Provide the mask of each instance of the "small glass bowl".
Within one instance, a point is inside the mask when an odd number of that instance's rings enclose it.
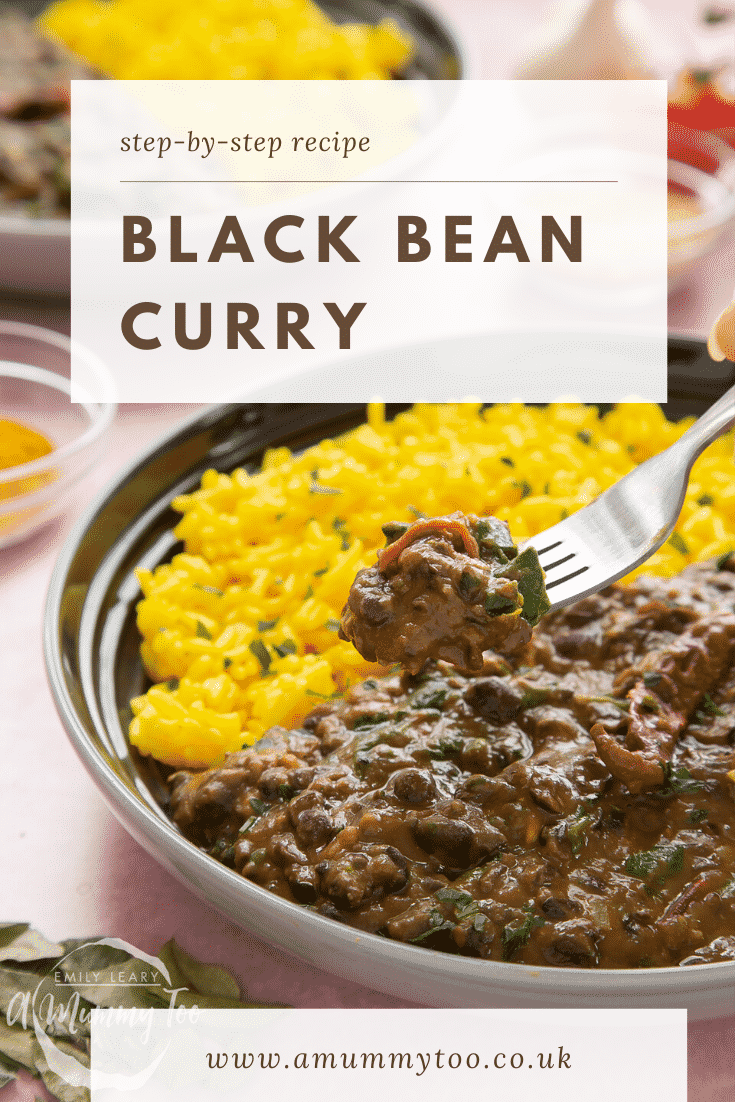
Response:
[[[112,376],[100,360],[61,334],[26,324],[0,321],[0,420],[19,422],[45,436],[55,447],[49,454],[30,462],[0,469],[0,549],[16,543],[58,515],[69,505],[81,482],[100,458],[103,439],[116,413]],[[86,388],[109,398],[105,401],[84,400]],[[70,402],[72,362],[75,376],[75,403]]]
[[[726,232],[735,214],[735,151],[719,138],[707,132],[671,125],[669,129],[668,160],[669,202],[668,237],[668,267],[669,293],[675,292],[685,284],[707,255],[711,254]]]

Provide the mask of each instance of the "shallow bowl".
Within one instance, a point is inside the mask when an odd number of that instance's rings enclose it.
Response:
[[[43,632],[48,673],[57,708],[73,745],[116,817],[154,858],[196,893],[248,931],[308,963],[384,992],[436,1007],[687,1007],[693,1017],[707,1018],[732,1012],[735,962],[673,968],[599,971],[575,968],[542,968],[465,958],[365,934],[290,903],[240,876],[187,842],[161,808],[166,794],[154,765],[130,748],[125,733],[129,700],[147,687],[139,659],[134,609],[141,595],[133,569],[156,566],[180,549],[171,531],[177,519],[169,503],[177,494],[192,491],[206,468],[256,467],[265,448],[284,445],[297,450],[354,427],[364,419],[365,407],[352,404],[314,405],[248,404],[213,407],[191,418],[140,456],[96,499],[76,527],[59,557],[49,591]],[[670,394],[676,400],[664,409],[674,418],[701,411],[733,381],[726,366],[713,364],[700,342],[677,340],[670,344]]]
[[[80,348],[61,334],[25,324],[0,321],[0,419],[20,423],[44,435],[54,446],[50,453],[36,460],[0,470],[0,549],[19,541],[66,509],[80,484],[95,464],[104,445],[104,438],[115,414],[111,377],[105,365],[94,355]],[[70,378],[72,363],[79,381],[92,383],[95,393],[108,391],[111,399],[106,402],[83,400],[70,405]]]

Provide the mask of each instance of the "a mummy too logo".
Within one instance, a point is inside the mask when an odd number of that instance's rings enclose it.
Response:
[[[136,1090],[145,1084],[162,1061],[170,1041],[150,1043],[154,1010],[167,1012],[167,1025],[172,1029],[198,1020],[199,1008],[188,999],[185,1006],[180,1001],[183,992],[191,993],[189,989],[176,986],[165,962],[140,950],[117,938],[103,939],[77,944],[38,979],[37,985],[15,993],[9,1003],[6,1017],[9,1025],[32,1030],[49,1071],[71,1087],[80,1089],[111,1088],[122,1091]],[[91,1069],[89,1056],[91,1032],[125,1024],[138,1050],[129,1072],[108,1073],[101,1069]],[[143,1062],[140,1058],[140,1048],[151,1050]]]

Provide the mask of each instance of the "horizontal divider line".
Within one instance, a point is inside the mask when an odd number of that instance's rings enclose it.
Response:
[[[316,184],[367,183],[390,183],[413,184],[421,183],[444,184],[522,184],[526,183],[535,184],[539,183],[550,184],[597,184],[620,183],[616,180],[509,180],[503,179],[491,180],[367,180],[351,178],[344,180],[273,180],[189,179],[166,180],[154,179],[141,179],[119,180],[123,184],[156,184],[206,183],[213,184],[227,183],[248,184]]]

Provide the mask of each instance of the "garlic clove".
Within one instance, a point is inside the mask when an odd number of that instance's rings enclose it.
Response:
[[[637,0],[573,0],[553,6],[525,61],[518,66],[515,75],[518,79],[557,79],[561,80],[582,79],[610,80],[631,79],[649,79],[655,76],[655,59],[657,55],[654,32],[648,12]]]

